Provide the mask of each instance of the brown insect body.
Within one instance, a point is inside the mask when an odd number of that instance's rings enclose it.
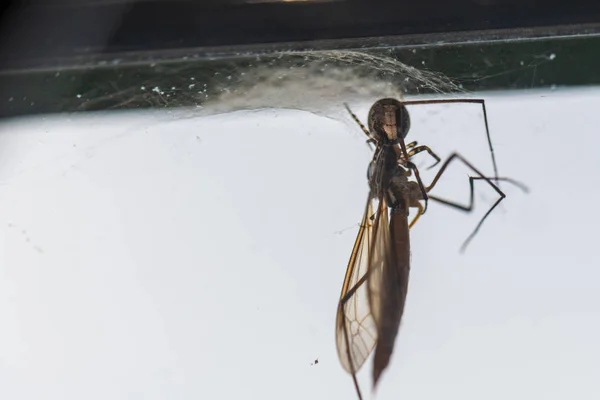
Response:
[[[420,188],[415,181],[408,181],[407,176],[408,171],[397,165],[388,183],[387,202],[389,206],[389,227],[381,226],[389,231],[389,249],[387,253],[388,261],[383,264],[379,283],[374,280],[369,280],[369,290],[374,291],[379,287],[379,297],[381,317],[376,320],[377,325],[378,337],[375,347],[372,376],[374,388],[376,386],[383,371],[389,363],[405,307],[410,269],[410,241],[408,217],[409,213],[409,207],[419,207],[418,201],[422,199]]]
[[[380,272],[370,274],[368,287],[370,303],[375,303],[374,296],[378,297],[379,315],[374,317],[376,323],[378,336],[376,341],[373,365],[373,386],[375,387],[383,371],[389,363],[405,306],[410,268],[410,242],[408,216],[410,207],[420,207],[419,200],[424,200],[417,182],[407,180],[410,173],[406,167],[409,161],[405,156],[404,140],[410,127],[410,118],[405,106],[395,99],[382,99],[372,106],[369,113],[369,130],[379,145],[373,160],[378,160],[375,170],[382,169],[379,174],[374,173],[374,179],[370,179],[370,190],[380,199],[385,196],[389,210],[382,208],[381,213],[389,213],[389,225],[387,222],[376,231],[389,232],[389,237],[382,242],[389,243],[389,250],[383,249],[383,254],[387,259],[382,263]],[[381,180],[376,179],[381,175]]]

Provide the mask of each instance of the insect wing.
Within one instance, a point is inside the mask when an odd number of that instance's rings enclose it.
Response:
[[[372,316],[369,301],[367,282],[369,277],[369,254],[372,242],[374,222],[371,218],[373,214],[373,201],[371,196],[368,201],[359,232],[353,248],[347,269],[338,306],[336,322],[336,340],[338,356],[343,367],[347,372],[354,374],[359,370],[373,349],[377,339],[377,326]]]

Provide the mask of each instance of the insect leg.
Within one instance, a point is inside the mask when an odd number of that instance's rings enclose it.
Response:
[[[486,132],[487,139],[493,165],[494,171],[494,177],[498,179],[498,171],[493,147],[489,130],[489,126],[488,121],[487,112],[484,99],[433,99],[429,100],[416,100],[402,101],[403,104],[411,105],[428,104],[460,103],[465,103],[480,104],[482,108],[483,115]]]
[[[367,129],[353,112],[352,112],[347,103],[343,103],[346,109],[349,113],[353,119],[360,127],[364,133],[368,136],[367,144],[372,150],[374,149],[370,146],[373,144],[377,145],[375,140]]]
[[[344,103],[344,105],[346,109],[354,120],[361,128],[366,135],[370,138],[372,139],[372,137],[369,131],[362,123],[354,113],[352,112],[347,103]]]
[[[427,188],[428,193],[434,187],[450,163],[451,162],[456,159],[461,161],[469,168],[479,176],[477,177],[469,177],[470,192],[469,201],[469,205],[467,206],[451,201],[436,196],[430,195],[429,197],[434,200],[452,207],[468,212],[472,211],[474,204],[474,180],[484,180],[498,193],[499,197],[481,219],[471,234],[467,238],[461,247],[461,252],[463,252],[480,228],[487,217],[506,196],[493,181],[507,181],[515,184],[523,189],[527,190],[523,185],[509,178],[489,178],[485,176],[477,169],[458,153],[453,153],[444,163],[430,184]]]
[[[406,145],[407,150],[411,148],[416,146],[417,145],[417,141],[413,141],[407,144]]]
[[[414,218],[409,224],[409,229],[416,223],[419,218],[423,213],[424,210],[422,205],[421,204],[417,202],[416,205],[417,209],[418,207],[417,213]]]
[[[436,158],[436,162],[427,169],[430,169],[437,165],[441,160],[441,158],[436,154],[427,146],[421,145],[423,146],[419,146],[415,147],[408,152],[409,157],[411,157],[423,151],[427,151],[431,157],[432,156],[435,160]]]
[[[421,214],[423,214],[426,212],[428,204],[428,191],[426,187],[424,185],[420,176],[418,169],[414,163],[410,162],[407,157],[406,165],[408,174],[409,177],[411,171],[414,171],[415,177],[416,179],[422,194],[422,200],[424,200],[425,204],[424,208]],[[403,143],[402,140],[401,143]]]

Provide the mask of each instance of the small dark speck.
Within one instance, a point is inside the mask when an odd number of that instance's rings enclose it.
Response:
[[[315,359],[313,363],[311,363],[311,365],[315,365],[319,363],[318,359],[319,358]]]

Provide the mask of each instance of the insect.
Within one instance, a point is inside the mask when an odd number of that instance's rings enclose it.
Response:
[[[418,169],[411,161],[412,156],[425,151],[437,161],[431,167],[442,161],[428,146],[418,146],[416,141],[406,144],[404,140],[410,128],[410,119],[406,105],[445,102],[464,102],[465,100],[446,100],[402,101],[386,98],[377,101],[369,110],[368,130],[346,105],[347,110],[369,138],[367,142],[375,145],[373,158],[368,169],[369,192],[363,217],[347,268],[338,305],[336,321],[336,340],[338,355],[343,368],[352,375],[358,398],[363,400],[356,374],[374,349],[372,380],[374,389],[390,360],[405,305],[410,269],[410,243],[409,230],[426,210],[429,199],[470,212],[473,207],[475,180],[484,180],[498,193],[498,199],[484,215],[463,245],[463,250],[496,206],[504,199],[505,195],[493,181],[509,181],[521,186],[510,178],[486,177],[458,153],[454,153],[445,160],[430,184],[426,187],[422,182]],[[470,178],[470,204],[466,206],[429,194],[450,163],[457,160],[461,161],[477,175]],[[409,208],[416,209],[416,214],[409,223]],[[486,126],[487,131],[487,116],[482,102]],[[480,100],[466,100],[468,102],[480,102]]]

